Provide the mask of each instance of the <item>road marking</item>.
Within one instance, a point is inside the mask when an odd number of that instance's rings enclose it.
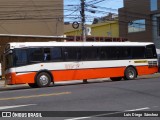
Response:
[[[21,105],[9,106],[1,106],[0,109],[1,110],[13,108],[23,107],[28,106],[32,106],[37,104],[27,104],[25,105]]]
[[[145,107],[145,108],[134,109],[130,110],[126,110],[126,112],[133,111],[138,111],[150,109],[149,107]]]
[[[62,92],[60,93],[45,94],[35,95],[25,96],[20,96],[16,97],[4,98],[0,98],[0,101],[11,100],[24,99],[33,98],[44,97],[53,96],[64,95],[71,94],[71,92]]]
[[[81,117],[68,119],[63,119],[66,120],[80,120],[85,119],[89,119],[95,116],[89,116],[87,117]]]
[[[144,107],[146,108],[141,108],[129,110],[122,111],[118,112],[108,113],[104,114],[106,113],[102,114],[95,115],[83,117],[72,118],[66,119],[63,120],[79,120],[86,119],[90,119],[94,117],[103,117],[104,116],[117,114],[127,112],[134,111],[138,111],[150,109],[149,107]]]
[[[81,117],[68,119],[63,119],[66,120],[80,120],[85,119],[89,119],[95,116],[89,116],[87,117]]]
[[[158,106],[152,106],[155,108],[160,107]]]

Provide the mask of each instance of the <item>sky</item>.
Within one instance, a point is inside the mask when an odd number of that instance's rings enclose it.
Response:
[[[86,21],[87,23],[91,23],[95,17],[102,17],[108,14],[109,12],[114,13],[118,13],[118,8],[124,7],[123,6],[123,0],[85,0],[87,5],[85,14],[86,16]],[[64,13],[65,19],[63,19],[67,22],[72,22],[76,21],[80,22],[80,1],[82,0],[64,0],[64,10],[65,8]],[[94,6],[92,5],[96,6],[96,8],[92,7],[91,6],[91,5]],[[91,13],[91,11],[95,11],[95,13]],[[100,2],[99,3],[93,4],[96,2]],[[98,1],[103,1],[101,2]]]

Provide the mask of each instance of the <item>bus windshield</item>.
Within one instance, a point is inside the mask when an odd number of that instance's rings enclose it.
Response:
[[[154,45],[150,45],[146,46],[146,58],[157,58],[157,55],[155,45],[153,44]]]
[[[27,52],[27,50],[23,49],[16,49],[12,51],[8,51],[10,52],[7,54],[6,53],[5,60],[5,65],[6,63],[5,68],[6,69],[14,67],[17,67],[25,65],[28,63]]]
[[[17,67],[20,66],[27,65],[28,61],[27,53],[27,49],[15,49],[15,58],[14,56],[15,60],[14,58],[15,62],[15,66]]]

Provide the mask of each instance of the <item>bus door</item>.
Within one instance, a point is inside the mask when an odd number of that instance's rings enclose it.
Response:
[[[20,75],[25,74],[28,69],[26,67],[28,64],[28,60],[27,49],[21,49],[23,48],[19,49],[15,49],[15,53],[13,57],[15,62],[15,72],[17,77],[16,82],[16,83],[20,83],[21,81],[21,79],[18,79],[18,76],[22,76]]]

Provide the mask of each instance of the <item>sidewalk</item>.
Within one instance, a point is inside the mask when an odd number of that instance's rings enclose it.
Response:
[[[160,77],[160,73],[156,73],[154,74],[148,75],[138,76],[137,79],[144,79],[155,78],[159,78]]]
[[[26,84],[14,85],[5,85],[5,81],[4,80],[0,80],[0,88],[9,88],[24,87],[30,87]],[[156,78],[160,78],[160,73],[154,73],[156,74],[148,75],[138,76],[137,79],[143,79]],[[69,81],[65,82],[67,81],[60,82],[56,82],[57,86],[58,85],[69,83],[67,84],[71,83],[70,84],[72,83],[74,84],[78,83],[82,83],[82,80],[77,80],[75,81]],[[91,82],[94,81],[102,81],[111,80],[108,78],[103,78],[101,79],[97,79],[99,80],[95,79],[91,80]]]
[[[3,80],[0,80],[0,90],[1,92],[1,89],[6,88],[8,88],[12,89],[13,87],[13,89],[18,87],[19,88],[25,87],[29,87],[28,84],[24,84],[14,85],[5,85],[5,80],[1,79]]]

